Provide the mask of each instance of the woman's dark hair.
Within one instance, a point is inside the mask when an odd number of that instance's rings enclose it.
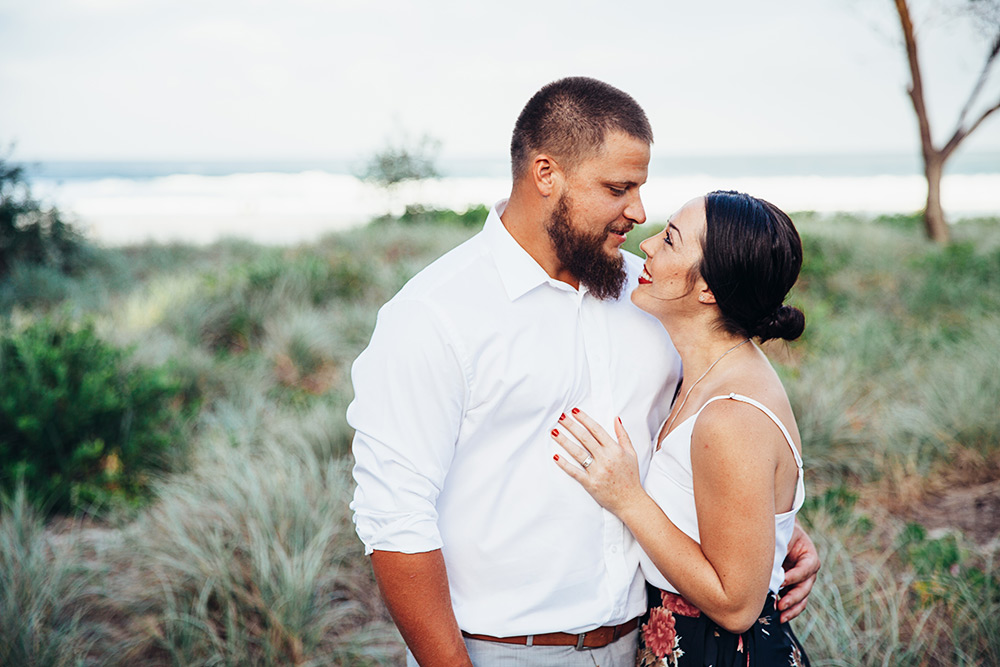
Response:
[[[721,313],[721,327],[731,334],[759,338],[763,341],[778,338],[794,341],[804,331],[805,317],[799,309],[783,304],[786,295],[796,281],[802,264],[801,240],[790,218],[773,204],[740,192],[730,191],[715,191],[706,195],[706,227],[700,273],[713,293]]]

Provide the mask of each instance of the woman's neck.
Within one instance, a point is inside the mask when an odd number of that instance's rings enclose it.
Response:
[[[746,338],[735,336],[713,327],[700,327],[696,329],[689,329],[669,332],[672,340],[681,358],[685,384],[689,389],[692,383],[703,376],[714,363],[720,362],[724,355],[737,352],[736,348],[746,341]]]

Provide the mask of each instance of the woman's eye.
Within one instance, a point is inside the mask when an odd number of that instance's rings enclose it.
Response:
[[[672,246],[672,241],[671,236],[669,231],[665,231],[664,236],[664,242],[668,245]]]

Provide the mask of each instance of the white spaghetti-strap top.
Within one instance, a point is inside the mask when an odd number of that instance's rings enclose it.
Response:
[[[732,399],[753,405],[770,418],[780,429],[793,453],[798,469],[797,485],[792,510],[775,515],[775,551],[769,586],[770,591],[777,593],[784,579],[782,566],[794,527],[795,517],[805,498],[801,457],[787,429],[772,411],[754,399],[734,393],[711,398],[693,415],[682,422],[664,438],[659,450],[654,452],[644,485],[647,492],[676,526],[695,541],[700,542],[694,495],[691,459],[691,437],[697,419],[706,406],[717,400]],[[661,589],[678,592],[659,571],[644,552],[640,556],[641,570],[648,582]]]

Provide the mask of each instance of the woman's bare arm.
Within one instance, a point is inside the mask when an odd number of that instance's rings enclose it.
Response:
[[[769,419],[754,408],[740,409],[742,405],[725,402],[705,408],[712,416],[697,423],[691,444],[701,545],[679,530],[640,486],[635,452],[620,422],[616,424],[617,442],[583,412],[575,414],[578,424],[569,419],[560,422],[561,427],[573,434],[593,455],[596,462],[585,471],[561,458],[556,462],[587,489],[599,503],[624,521],[656,566],[684,596],[722,626],[739,633],[755,622],[767,593],[774,551],[774,517],[775,435],[782,437]],[[578,462],[586,458],[587,452],[560,431],[555,437]],[[770,442],[773,446],[762,446],[761,441]]]

